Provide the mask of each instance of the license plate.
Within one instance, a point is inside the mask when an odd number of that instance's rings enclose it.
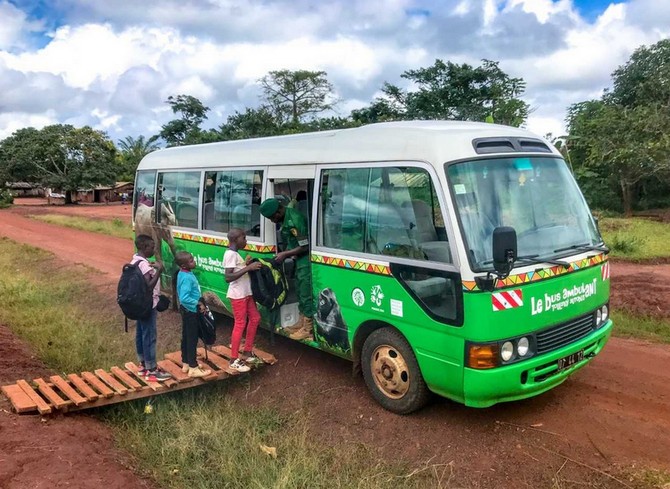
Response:
[[[584,352],[585,351],[581,350],[565,357],[558,359],[557,362],[558,372],[568,368],[577,363],[583,360],[584,356]]]

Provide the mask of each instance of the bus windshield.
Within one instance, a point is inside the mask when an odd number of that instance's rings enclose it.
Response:
[[[447,167],[447,175],[456,207],[460,227],[465,240],[470,262],[474,272],[492,269],[492,234],[495,227],[510,226],[516,230],[518,243],[518,256],[541,259],[551,259],[590,246],[596,246],[602,242],[594,220],[578,187],[564,161],[559,158],[544,158],[519,157],[515,158],[493,158],[452,164]]]

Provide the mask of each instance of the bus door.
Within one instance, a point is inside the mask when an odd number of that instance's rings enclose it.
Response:
[[[312,217],[315,169],[314,165],[299,165],[287,167],[269,167],[268,178],[270,182],[268,194],[279,200],[286,209],[287,214],[300,224],[306,226],[306,237],[311,251],[312,233]],[[284,264],[284,270],[289,286],[289,292],[281,314],[282,326],[292,326],[298,319],[299,313],[310,309],[313,299],[311,292],[311,274],[303,269],[309,269],[310,252],[297,259],[287,260]],[[286,250],[291,244],[286,241],[286,230],[283,234],[279,224],[275,229],[277,249],[278,252]],[[310,292],[300,294],[302,284],[302,289]]]

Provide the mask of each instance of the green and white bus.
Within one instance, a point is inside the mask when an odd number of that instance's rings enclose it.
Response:
[[[224,313],[228,308],[222,262],[229,228],[244,228],[249,240],[244,253],[269,260],[284,247],[275,224],[259,215],[259,202],[272,196],[303,213],[308,218],[313,299],[315,304],[314,339],[307,344],[352,360],[355,372],[361,372],[374,398],[388,410],[404,414],[423,407],[432,392],[476,408],[526,398],[550,390],[593,359],[603,348],[613,330],[608,308],[610,288],[608,254],[587,204],[561,154],[547,142],[526,130],[491,124],[461,122],[419,121],[375,124],[352,129],[171,148],[150,153],[140,163],[135,181],[134,222],[136,233],[150,233],[161,243],[159,257],[167,265],[163,285],[169,291],[174,250],[187,249],[197,260],[196,275],[202,287]],[[279,332],[297,321],[296,296],[292,293],[271,326]]]

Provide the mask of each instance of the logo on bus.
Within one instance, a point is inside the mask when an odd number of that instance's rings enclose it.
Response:
[[[383,300],[385,296],[380,285],[376,285],[372,287],[371,292],[370,301],[378,307],[381,307]]]
[[[549,311],[559,311],[569,306],[579,303],[596,294],[597,290],[597,279],[593,279],[591,283],[583,283],[579,285],[574,285],[570,288],[566,287],[561,291],[551,294],[544,293],[544,296],[538,298],[534,297],[531,298],[531,314],[534,315]]]
[[[363,291],[359,288],[355,288],[352,292],[352,300],[355,305],[359,307],[363,306],[365,302],[365,295]]]

